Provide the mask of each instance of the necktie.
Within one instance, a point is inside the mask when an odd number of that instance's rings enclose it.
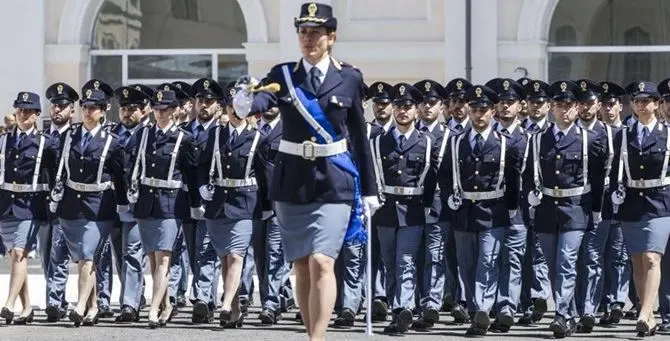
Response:
[[[163,130],[159,129],[156,133],[156,140],[157,140],[161,139],[164,135],[164,134]]]
[[[649,136],[650,132],[648,128],[648,127],[645,126],[643,129],[642,133],[642,137],[640,143],[640,145],[643,145],[646,141],[646,140]]]
[[[271,128],[270,124],[266,123],[262,126],[262,132],[266,134],[269,134],[271,130]]]
[[[122,133],[124,134],[121,134],[120,144],[125,147],[127,144],[131,134],[131,132],[127,130]]]
[[[475,137],[475,146],[474,150],[475,154],[480,154],[483,148],[484,142],[483,136],[480,134],[476,134]]]
[[[427,133],[429,129],[427,125],[426,127],[425,125],[421,127],[420,130],[425,133],[426,131]]]
[[[22,142],[26,134],[21,132],[17,135],[16,142],[15,146],[17,150],[18,149]]]
[[[536,123],[532,123],[529,128],[530,131],[532,132],[536,132],[538,129],[539,128],[537,124]]]
[[[236,139],[238,135],[237,130],[233,130],[232,134],[230,135],[229,142],[229,146],[232,146],[234,144],[235,140]]]
[[[557,142],[561,140],[564,136],[564,133],[561,131],[559,131],[557,135]]]
[[[501,132],[507,134],[509,134],[509,130],[508,132],[507,128],[502,128]]]
[[[91,139],[91,135],[90,132],[86,132],[83,137],[82,142],[82,151],[85,150],[89,143]]]
[[[57,130],[53,130],[51,133],[52,138],[57,139],[61,138],[60,137],[60,132]]]
[[[463,129],[462,125],[458,124],[457,126],[456,124],[455,130],[459,132],[463,130]]]
[[[195,140],[197,141],[200,135],[204,130],[204,127],[202,125],[198,125],[196,129],[195,136]]]
[[[321,85],[320,77],[322,73],[321,72],[317,67],[312,67],[310,70],[310,80],[309,78],[310,85],[314,91],[314,93],[318,92],[319,89]]]
[[[404,135],[401,135],[399,138],[398,146],[401,148],[403,148],[404,143],[406,139]]]

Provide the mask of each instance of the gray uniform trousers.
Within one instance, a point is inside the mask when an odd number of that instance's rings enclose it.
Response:
[[[345,241],[335,264],[337,285],[337,294],[335,308],[338,312],[346,308],[352,311],[356,314],[361,306],[365,289],[366,273],[367,261],[365,244],[352,244]]]
[[[456,244],[454,235],[454,231],[448,224],[445,234],[444,248],[445,268],[445,276],[444,297],[450,295],[454,302],[464,305],[466,304],[465,294],[463,290],[463,282],[458,269],[458,266],[456,250]]]
[[[519,307],[522,288],[522,276],[526,254],[528,228],[522,224],[517,224],[506,228],[504,241],[501,252],[500,261],[500,274],[499,279],[497,304],[495,309],[497,313],[504,314],[513,317]]]
[[[551,294],[551,283],[549,279],[549,269],[545,255],[540,244],[538,234],[532,228],[527,227],[526,255],[524,261],[522,275],[521,307],[518,309],[528,314],[532,313],[534,300],[540,298],[547,300]]]
[[[175,303],[177,296],[184,296],[188,290],[189,286],[189,265],[190,259],[188,249],[185,244],[183,229],[184,224],[182,224],[178,231],[174,246],[170,264],[168,287],[168,293],[171,303]]]
[[[583,302],[583,310],[579,312],[583,315],[590,315],[594,316],[604,295],[607,303],[618,303],[625,304],[629,287],[630,271],[628,256],[624,243],[621,227],[615,220],[604,220],[594,228],[586,232],[582,244],[583,249],[584,269],[578,273],[585,275],[578,281],[582,285],[581,296],[576,298],[578,302]],[[604,277],[608,277],[608,287],[604,287]]]
[[[243,262],[243,266],[239,288],[238,290],[239,298],[242,302],[249,302],[253,300],[253,296],[255,291],[255,284],[253,280],[253,274],[261,272],[257,270],[256,257],[256,249],[253,244],[253,233],[252,235],[252,241],[249,245]],[[264,251],[259,250],[260,254]]]
[[[455,230],[454,233],[459,271],[463,281],[463,289],[466,299],[466,305],[470,313],[481,311],[489,312],[493,307],[495,303],[499,278],[499,270],[498,261],[505,235],[505,227],[494,228],[475,232]]]
[[[402,309],[413,309],[415,302],[416,279],[417,275],[416,261],[423,234],[424,225],[416,226],[389,227],[381,226],[377,227],[382,257],[386,270],[386,290],[390,305],[394,311]]]
[[[97,270],[96,275],[98,280],[98,302],[100,306],[110,306],[113,281],[112,258],[112,250],[114,254],[115,264],[121,283],[121,297],[120,302],[121,306],[127,305],[139,312],[141,298],[145,289],[144,276],[144,272],[147,267],[147,257],[142,245],[139,229],[136,222],[122,222],[120,227],[115,226],[110,232],[109,237],[102,250],[101,259],[96,265]]]
[[[423,271],[422,281],[420,284],[420,307],[424,310],[431,309],[440,310],[443,302],[447,268],[445,260],[445,242],[449,226],[449,222],[436,222],[428,222],[424,227],[423,236],[425,248],[420,248],[419,253],[423,255],[423,266],[419,266]]]
[[[578,314],[575,299],[575,295],[577,272],[577,261],[579,256],[580,248],[585,231],[578,230],[555,233],[538,233],[541,246],[549,268],[554,300],[556,308],[556,313],[567,319],[575,318]]]
[[[266,309],[272,311],[277,315],[285,305],[287,300],[293,299],[293,289],[290,281],[291,269],[291,264],[285,260],[283,247],[281,241],[281,236],[279,224],[275,214],[263,220],[254,220],[254,227],[250,249],[253,249],[253,256],[248,258],[253,259],[259,280],[259,290],[262,309]]]
[[[39,245],[38,249],[42,268],[46,282],[46,305],[58,307],[63,313],[67,310],[68,306],[65,296],[66,285],[69,274],[69,265],[70,259],[69,252],[60,223],[55,219],[52,223],[41,226],[38,232],[38,241]]]
[[[193,273],[192,291],[191,295],[193,301],[202,301],[208,304],[210,311],[215,310],[218,304],[218,285],[221,274],[221,264],[216,251],[210,241],[210,237],[205,224],[205,220],[196,220],[195,229],[184,229],[184,235],[187,245],[194,245],[193,254],[194,255],[191,266]]]

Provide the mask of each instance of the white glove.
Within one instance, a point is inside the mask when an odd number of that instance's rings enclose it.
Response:
[[[50,212],[55,214],[57,210],[58,204],[57,202],[51,201],[50,200],[49,206],[49,210]]]
[[[211,192],[207,189],[207,185],[203,185],[199,187],[199,192],[202,199],[206,201],[210,201],[213,200],[213,196]]]
[[[602,222],[602,216],[601,212],[594,212],[592,213],[593,221],[594,225],[599,223]]]
[[[367,216],[372,217],[375,213],[381,206],[380,204],[377,196],[365,196],[367,197],[363,197],[364,209],[364,214]]]
[[[192,207],[190,208],[191,218],[193,219],[200,220],[204,220],[204,215],[205,211],[204,206],[201,206],[197,207]]]
[[[510,219],[513,219],[517,214],[517,210],[508,210]]]
[[[130,212],[128,211],[130,210],[128,205],[117,205],[116,208],[116,212],[119,214],[126,213]]]

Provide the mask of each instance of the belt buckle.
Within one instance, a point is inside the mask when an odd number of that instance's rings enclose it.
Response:
[[[314,142],[308,141],[304,141],[302,144],[302,157],[305,159],[313,161],[315,160],[315,148],[316,144]]]
[[[556,192],[556,196],[559,197],[563,197],[564,191],[563,189],[557,189],[555,190]]]
[[[84,192],[85,190],[85,186],[86,188],[85,184],[77,183],[75,184],[75,188],[77,191]]]
[[[394,187],[393,191],[395,195],[404,195],[404,192],[402,188],[398,187]]]
[[[154,178],[150,178],[149,180],[150,186],[154,187],[158,187],[157,182],[158,181]]]
[[[20,192],[19,189],[20,185],[18,184],[13,183],[11,184],[12,186],[12,191],[15,192]]]

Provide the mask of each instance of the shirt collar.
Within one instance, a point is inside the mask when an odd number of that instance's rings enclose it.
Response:
[[[454,129],[459,125],[463,128],[465,128],[469,121],[469,117],[467,115],[464,120],[460,122],[458,122],[455,118],[451,118],[448,123],[450,128]]]
[[[428,127],[428,132],[433,132],[435,128],[439,125],[439,121],[437,120],[436,120],[429,125],[427,124],[422,120],[421,119],[419,126],[421,127],[419,128]]]
[[[483,141],[486,141],[492,130],[492,126],[490,124],[484,131],[480,133],[475,130],[476,129],[471,129],[469,135],[469,139],[471,142],[475,142],[476,141],[475,138],[477,134],[479,134],[483,137]]]
[[[330,58],[329,56],[325,58],[324,58],[315,65],[313,65],[306,61],[306,59],[302,58],[302,64],[305,69],[306,73],[309,73],[312,67],[316,67],[320,70],[322,75],[320,76],[324,77],[326,74],[328,70],[330,63]]]
[[[646,125],[642,124],[638,119],[637,124],[638,122],[637,127],[638,136],[642,136],[642,134],[644,127],[647,127],[650,133],[651,133],[655,126],[658,121],[654,116],[653,121]]]
[[[275,128],[281,118],[278,117],[269,123],[265,118],[261,117],[258,124],[260,129],[261,128],[266,124],[269,124],[272,131]]]
[[[233,131],[237,131],[237,134],[239,137],[247,126],[247,124],[245,121],[243,124],[238,127],[234,127],[233,125],[229,123],[228,126],[229,132],[232,136]]]
[[[15,129],[15,135],[19,136],[17,135],[20,133],[26,134],[28,136],[32,135],[35,130],[35,128],[34,126],[29,129],[26,131],[22,131],[18,128],[18,124]]]
[[[570,130],[574,125],[574,121],[569,127],[563,130],[562,130],[555,124],[553,125],[553,129],[552,129],[554,136],[557,136],[559,132],[562,132],[564,136],[568,136],[567,135]]]
[[[64,134],[70,126],[70,124],[68,121],[67,123],[62,126],[63,127],[58,128],[53,124],[51,124],[49,132],[50,135],[52,135],[54,131],[58,131],[60,135]]]
[[[88,131],[84,125],[83,124],[81,125],[82,129],[82,138],[86,132],[88,132],[90,133],[92,137],[95,136],[102,127],[102,124],[98,124],[95,128],[90,131]]]
[[[503,124],[499,121],[494,124],[494,129],[495,127],[496,131],[501,132],[504,128],[507,132],[508,133],[512,134],[517,127],[518,127],[519,123],[519,121],[515,119],[512,124],[508,127],[507,128],[503,126]]]
[[[216,121],[216,118],[213,117],[210,121],[203,123],[202,123],[196,118],[194,121],[194,128],[196,128],[199,126],[203,126],[204,130],[207,130],[214,121]]]
[[[403,134],[394,126],[394,127],[392,130],[393,135],[396,141],[397,140],[398,140],[401,135],[404,136],[405,136],[406,141],[407,139],[408,141],[411,135],[414,131],[415,130],[413,124],[408,131]]]
[[[594,119],[590,126],[586,126],[582,120],[581,119],[578,121],[578,125],[582,128],[589,130],[593,130],[595,127],[598,121],[597,119]]]
[[[155,125],[156,129],[156,133],[158,133],[158,131],[162,131],[163,133],[167,135],[167,134],[175,125],[175,123],[173,121],[172,124],[171,124],[165,128],[160,128],[157,124]],[[135,128],[137,128],[136,126]]]
[[[383,129],[385,133],[389,132],[389,131],[393,125],[393,119],[389,119],[389,121],[385,124],[380,124],[376,119],[373,121],[380,125]]]
[[[537,122],[530,118],[527,119],[527,123],[526,128],[530,128],[530,126],[534,123],[539,127],[537,128],[541,128],[545,126],[547,119],[546,115],[545,117],[544,117],[538,121]]]

